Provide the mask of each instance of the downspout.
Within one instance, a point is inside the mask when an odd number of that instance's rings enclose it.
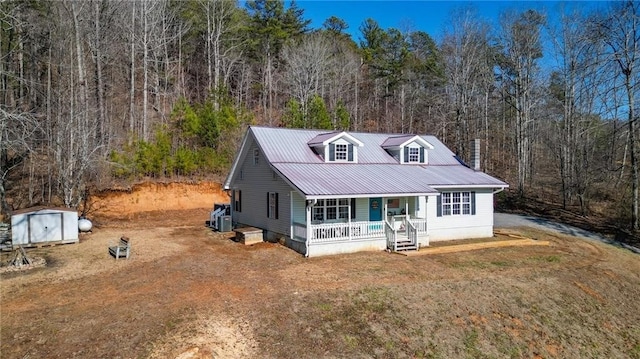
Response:
[[[503,191],[504,191],[505,187],[501,187],[503,188],[500,188],[492,192],[493,196],[494,195]]]

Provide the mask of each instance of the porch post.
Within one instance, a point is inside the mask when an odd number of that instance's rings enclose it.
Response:
[[[352,239],[352,235],[351,218],[351,200],[349,197],[348,204],[348,217],[347,215],[348,221],[348,230],[347,228],[348,234],[348,240],[350,240]]]
[[[305,256],[309,257],[309,245],[311,237],[312,232],[311,227],[311,213],[312,207],[307,199],[305,201],[306,218],[305,220],[306,224],[305,228],[306,232],[306,238],[305,242],[306,246],[306,251]]]
[[[405,218],[407,222],[409,221],[410,217],[408,202],[408,198],[406,199],[405,200]]]

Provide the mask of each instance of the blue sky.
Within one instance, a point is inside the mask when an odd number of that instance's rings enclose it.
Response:
[[[365,19],[372,18],[384,29],[393,27],[403,31],[409,25],[412,30],[424,31],[437,41],[446,26],[451,10],[470,5],[478,9],[479,15],[489,22],[497,26],[500,13],[505,10],[519,10],[534,9],[546,12],[551,16],[559,9],[561,3],[554,1],[425,1],[394,1],[347,0],[343,1],[325,0],[297,0],[296,5],[304,10],[304,18],[312,20],[310,27],[314,29],[321,28],[325,20],[331,16],[335,16],[344,20],[349,26],[347,32],[351,34],[354,40],[358,43],[360,36],[359,28]],[[565,4],[583,7],[581,6],[592,6],[598,2],[588,2],[572,1]]]

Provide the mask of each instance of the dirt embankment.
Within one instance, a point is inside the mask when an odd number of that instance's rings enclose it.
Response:
[[[185,210],[208,208],[213,208],[214,203],[228,203],[230,198],[222,188],[221,183],[211,182],[185,183],[172,182],[168,183],[145,182],[133,185],[130,189],[114,189],[101,192],[93,195],[88,205],[88,216],[95,218],[132,218],[138,214],[147,212]]]

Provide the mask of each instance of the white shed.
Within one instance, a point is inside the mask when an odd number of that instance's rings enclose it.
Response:
[[[79,240],[78,219],[78,215],[76,211],[69,209],[28,209],[12,214],[11,221],[12,245],[23,245],[49,243],[77,243]]]

